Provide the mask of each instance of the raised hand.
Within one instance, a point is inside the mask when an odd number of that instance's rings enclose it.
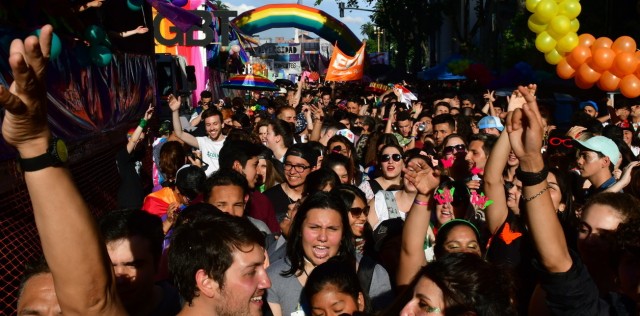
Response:
[[[403,170],[405,177],[411,184],[415,186],[419,194],[427,195],[432,193],[436,189],[440,183],[440,172],[433,169],[424,162],[419,162],[411,161]]]
[[[174,112],[179,110],[181,105],[181,97],[175,98],[175,96],[171,94],[170,96],[169,94],[168,100],[170,109]]]
[[[12,70],[15,79],[7,91],[5,86],[0,86],[0,106],[6,109],[2,126],[2,135],[8,144],[17,148],[23,158],[35,157],[45,152],[48,146],[48,142],[51,135],[47,121],[47,102],[45,80],[46,67],[50,56],[51,42],[53,29],[49,24],[41,28],[40,37],[30,36],[23,41],[17,39],[12,42],[10,48],[9,64]]]
[[[519,85],[518,91],[525,101],[521,108],[515,109],[507,118],[507,128],[511,145],[515,155],[520,159],[522,164],[524,159],[525,164],[531,159],[537,158],[541,156],[541,150],[544,132],[541,117],[535,97],[530,93],[530,89]]]
[[[495,91],[493,91],[487,90],[487,93],[484,94],[484,99],[488,101],[489,102],[495,102],[495,100],[496,100],[494,95],[495,93]]]
[[[148,121],[152,116],[154,111],[154,107],[153,104],[150,104],[144,115],[144,119]]]

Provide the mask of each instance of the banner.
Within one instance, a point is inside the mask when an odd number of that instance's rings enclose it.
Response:
[[[371,53],[368,53],[369,62],[371,65],[380,64],[389,65],[389,56],[388,52],[375,52]]]
[[[301,52],[301,43],[268,43],[253,49],[256,55],[261,58],[267,60],[272,60],[273,64],[270,70],[271,76],[268,78],[272,80],[279,79],[285,79],[296,78],[301,72],[301,60],[300,56]]]
[[[361,48],[356,52],[355,56],[351,57],[345,54],[335,45],[325,80],[328,81],[349,81],[360,80],[363,76],[363,71],[366,42],[363,42]]]

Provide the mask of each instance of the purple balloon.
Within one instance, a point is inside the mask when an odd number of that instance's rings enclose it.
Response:
[[[180,7],[184,7],[188,2],[188,0],[174,0],[170,1],[176,6]]]

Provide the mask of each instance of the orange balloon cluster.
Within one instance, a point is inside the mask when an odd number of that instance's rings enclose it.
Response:
[[[619,90],[625,97],[632,98],[640,96],[640,67],[640,52],[636,52],[636,43],[634,39],[628,36],[622,36],[613,41],[606,37],[597,38],[587,33],[579,35],[579,44],[567,55],[560,60],[556,67],[556,71],[559,77],[566,79],[575,78],[576,85],[584,90],[596,85],[604,91],[612,91]]]

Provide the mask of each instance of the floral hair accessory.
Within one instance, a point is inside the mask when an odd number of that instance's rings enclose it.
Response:
[[[494,202],[484,195],[484,193],[479,194],[475,191],[472,192],[471,201],[472,205],[479,207],[482,209],[484,209],[493,203]]]
[[[471,170],[471,172],[473,175],[477,175],[481,173],[483,173],[483,169],[481,168],[473,167]]]
[[[451,168],[453,165],[455,157],[453,156],[448,157],[450,158],[444,159],[440,159],[444,168]]]
[[[440,205],[453,202],[453,195],[455,191],[455,187],[450,189],[441,189],[437,191],[439,193],[434,196],[434,197],[438,202]]]

